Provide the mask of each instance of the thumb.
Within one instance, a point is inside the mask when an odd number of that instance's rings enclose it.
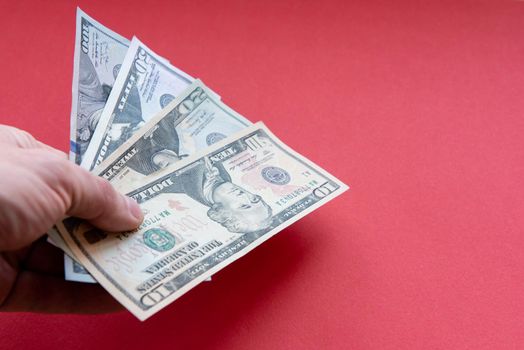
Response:
[[[131,198],[117,192],[107,180],[96,176],[84,169],[78,166],[68,162],[74,167],[74,172],[67,177],[69,184],[69,195],[71,199],[70,206],[67,211],[67,215],[73,216],[85,219],[95,226],[103,230],[114,232],[127,231],[137,228],[143,220],[143,214],[138,204]]]

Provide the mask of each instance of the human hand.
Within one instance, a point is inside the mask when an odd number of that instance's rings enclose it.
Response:
[[[86,219],[92,224],[107,231],[124,231],[134,229],[141,223],[143,216],[139,206],[131,199],[116,192],[107,181],[92,174],[67,160],[66,154],[37,141],[30,134],[15,128],[0,125],[0,220],[0,310],[59,312],[97,312],[118,309],[117,304],[113,300],[100,286],[72,283],[63,280],[63,267],[62,252],[41,240],[31,248],[27,248],[64,216],[74,216]]]

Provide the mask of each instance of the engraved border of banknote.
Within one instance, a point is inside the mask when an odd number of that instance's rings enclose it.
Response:
[[[296,152],[279,140],[263,123],[259,122],[203,151],[160,171],[148,181],[150,183],[192,163],[196,160],[225,146],[237,139],[254,134],[260,129],[276,141],[276,146],[280,147],[282,151],[288,154],[328,179],[338,187],[332,194],[319,200],[303,211],[287,220],[260,236],[254,237],[242,250],[234,252],[228,257],[185,284],[163,300],[151,307],[144,309],[138,300],[128,294],[126,290],[101,269],[98,265],[87,253],[76,238],[68,233],[64,235],[67,242],[77,257],[79,257],[83,264],[103,287],[139,319],[144,320],[174,301],[210,276],[215,274],[223,268],[240,258],[276,234],[329,201],[346,191],[349,187],[335,177]],[[67,232],[63,223],[59,223],[60,230]],[[141,186],[128,194],[135,192],[145,186]],[[229,245],[222,249],[228,249]],[[186,271],[177,277],[187,273]]]

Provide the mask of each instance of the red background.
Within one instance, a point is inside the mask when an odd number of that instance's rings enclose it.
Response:
[[[100,316],[17,314],[0,314],[0,347],[4,349],[41,348],[167,348],[289,349],[523,349],[524,165],[524,3],[464,1],[438,2],[358,1],[157,1],[83,1],[78,4],[93,17],[129,38],[134,34],[181,69],[201,79],[220,94],[225,102],[253,121],[262,120],[288,144],[352,186],[350,191],[286,230],[142,324],[128,312]],[[68,150],[76,3],[65,1],[1,1],[0,6],[0,122],[22,127],[56,148]]]

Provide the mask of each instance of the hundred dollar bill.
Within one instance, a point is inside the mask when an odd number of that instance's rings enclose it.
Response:
[[[127,141],[123,144],[92,172],[110,181],[116,189],[123,193],[128,192],[133,184],[147,181],[147,176],[205,148],[251,125],[249,121],[215,98],[216,95],[199,80],[195,80],[189,87],[159,113],[149,121]]]
[[[92,137],[121,65],[128,49],[129,41],[101,24],[77,8],[73,79],[72,94],[72,107],[70,123],[70,159],[79,165]]]
[[[143,224],[137,230],[116,234],[103,232],[76,218],[69,218],[58,224],[67,244],[81,262],[103,287],[138,318],[144,320],[175,300],[208,277],[248,252],[286,227],[346,190],[347,186],[279,141],[262,123],[258,123],[186,159],[172,165],[147,178],[147,183],[137,183],[135,189],[128,194],[139,203],[145,215]]]
[[[171,65],[163,58],[156,54],[142,43],[135,37],[132,41],[119,73],[93,136],[81,164],[85,168],[90,170],[100,163],[129,138],[148,120],[166,106],[194,80],[192,77]]]

